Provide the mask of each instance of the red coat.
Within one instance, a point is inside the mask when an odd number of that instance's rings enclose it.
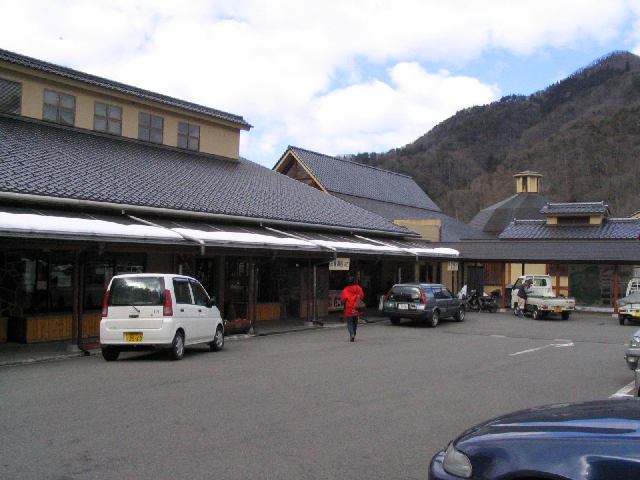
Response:
[[[362,289],[359,285],[349,285],[343,289],[341,296],[341,300],[345,307],[345,317],[351,317],[358,316],[362,314],[362,312],[358,311],[356,307],[357,299],[359,298],[364,300],[364,293]]]

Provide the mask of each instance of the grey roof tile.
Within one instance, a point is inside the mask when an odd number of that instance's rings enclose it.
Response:
[[[518,193],[486,208],[480,211],[468,224],[479,230],[493,235],[497,237],[515,218],[522,219],[541,219],[545,217],[539,212],[543,206],[548,203],[548,199],[541,195],[536,193]]]
[[[328,191],[393,203],[437,211],[442,211],[417,184],[409,176],[343,159],[330,156],[296,147],[290,146],[287,151],[291,151],[316,177]]]
[[[499,239],[529,240],[534,239],[546,240],[555,239],[640,239],[640,219],[624,218],[608,218],[600,225],[547,225],[545,220],[517,220],[513,222],[499,235]]]
[[[157,145],[35,121],[0,116],[0,191],[172,209],[330,226],[335,226],[391,233],[410,233],[407,229],[393,224],[384,218],[247,160],[228,160]]]
[[[236,115],[182,100],[161,94],[82,72],[5,50],[0,49],[0,60],[67,78],[110,90],[144,99],[206,115],[230,122],[244,129],[248,129],[252,126],[244,120],[242,116]]]
[[[591,214],[609,214],[609,206],[603,202],[572,202],[570,203],[547,203],[540,211],[541,214],[546,215],[565,215],[582,214],[586,215]]]
[[[382,216],[390,220],[405,219],[435,219],[441,221],[441,241],[445,242],[458,241],[462,239],[487,238],[492,238],[492,237],[460,221],[441,212],[413,207],[400,205],[376,200],[342,194],[334,194],[341,199]]]

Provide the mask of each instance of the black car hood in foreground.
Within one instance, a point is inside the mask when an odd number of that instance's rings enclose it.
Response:
[[[570,436],[582,434],[600,434],[637,435],[640,442],[640,399],[638,400],[609,400],[568,404],[556,404],[533,408],[512,413],[493,419],[470,429],[465,432],[458,438],[457,443],[464,442],[481,436],[490,435],[518,437],[544,433]]]
[[[640,479],[640,399],[621,399],[583,403],[552,405],[520,411],[499,417],[479,425],[463,433],[454,443],[456,448],[468,456],[472,466],[473,478],[494,479],[530,477],[539,478],[595,480],[614,480]],[[443,454],[439,454],[432,465],[436,470]],[[455,478],[450,476],[439,476],[432,472],[432,478]]]

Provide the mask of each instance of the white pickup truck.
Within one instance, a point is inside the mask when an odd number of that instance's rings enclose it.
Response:
[[[629,282],[626,291],[626,295],[618,301],[618,316],[620,325],[624,325],[626,321],[640,321],[640,278],[632,278]]]
[[[517,291],[527,278],[533,281],[532,285],[527,291],[528,295],[524,313],[530,313],[534,319],[541,319],[552,313],[560,314],[563,320],[568,320],[570,315],[575,309],[575,299],[561,296],[556,296],[553,291],[551,277],[548,275],[525,275],[518,278],[512,288],[511,303],[514,309],[514,313],[517,313]]]

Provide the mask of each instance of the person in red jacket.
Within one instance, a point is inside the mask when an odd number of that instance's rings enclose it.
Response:
[[[364,300],[364,293],[356,278],[350,277],[347,282],[348,284],[343,290],[341,296],[341,300],[344,305],[344,314],[347,322],[347,326],[350,337],[350,341],[354,342],[356,334],[359,317],[362,313],[357,307],[358,299]]]

